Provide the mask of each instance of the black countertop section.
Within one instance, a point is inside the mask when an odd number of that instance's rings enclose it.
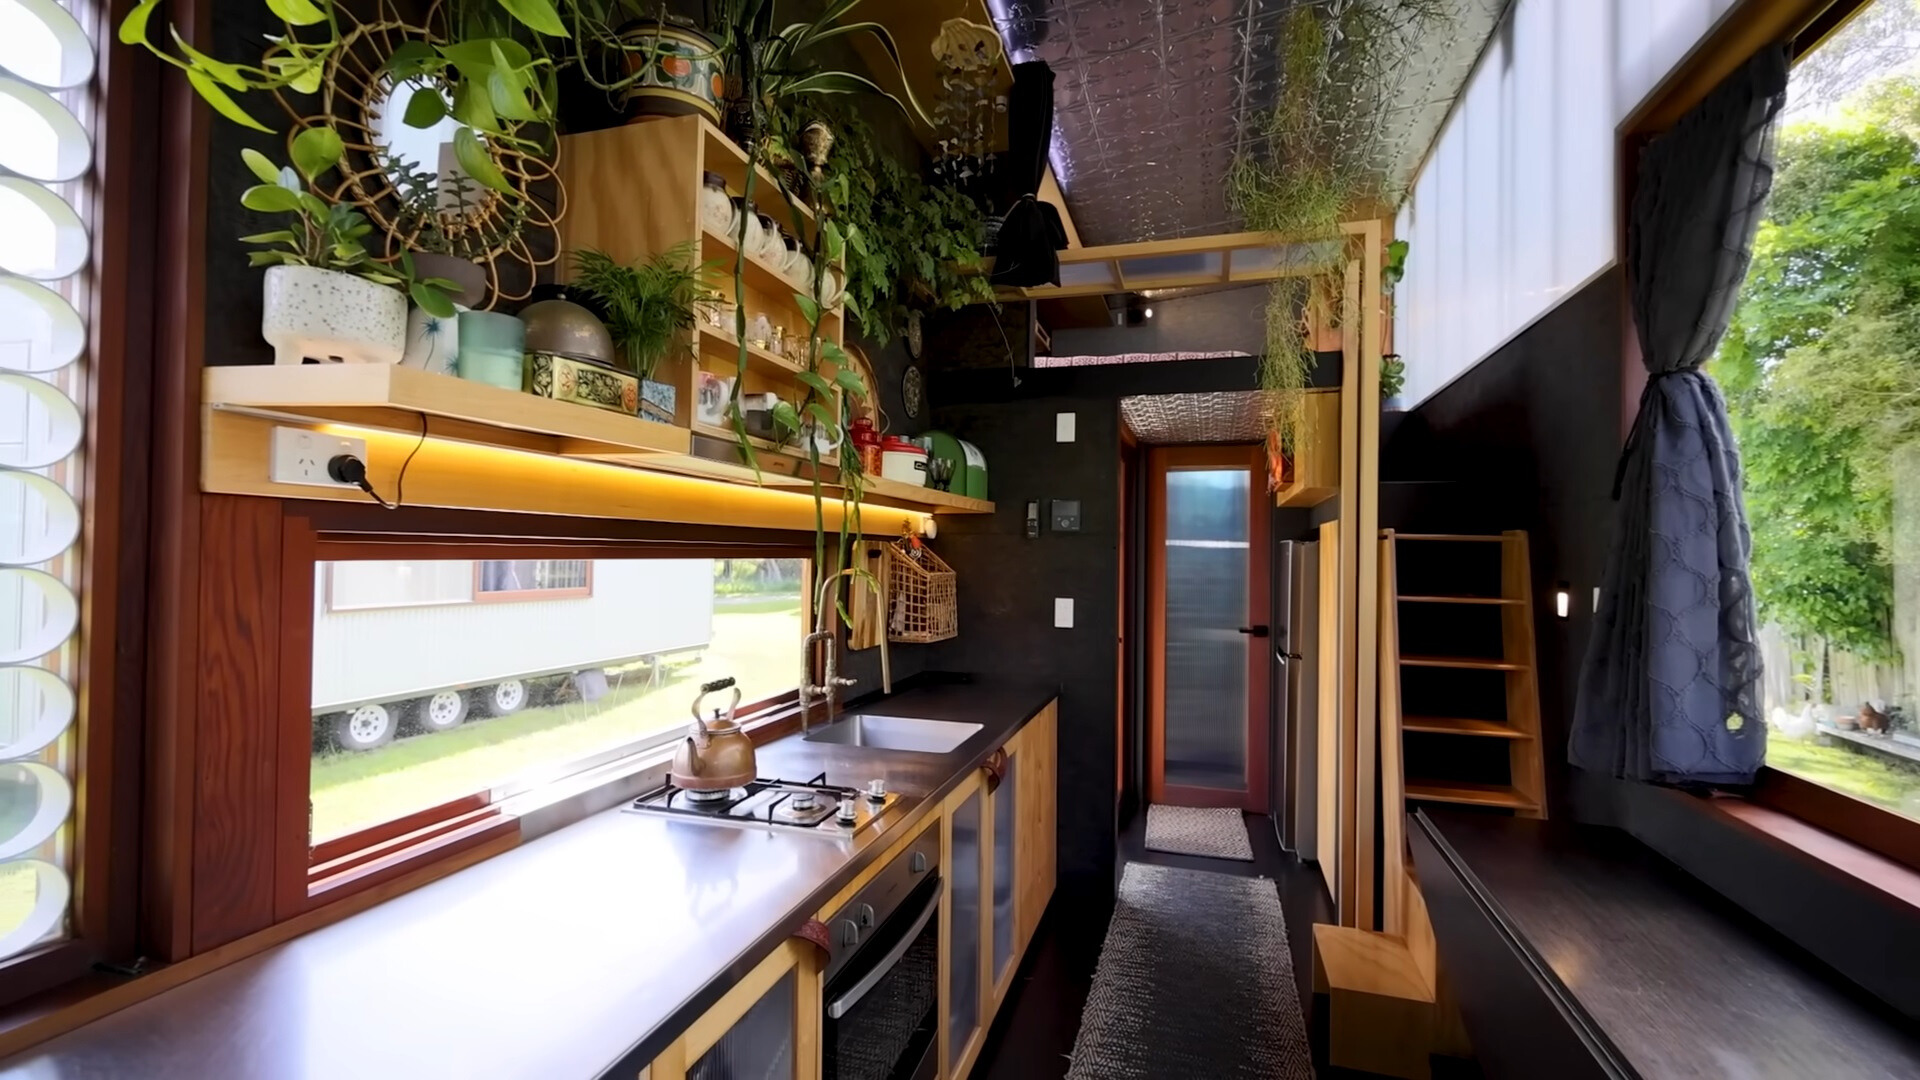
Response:
[[[1443,840],[1491,910],[1552,977],[1635,1073],[1648,1078],[1703,1077],[1739,1080],[1920,1077],[1920,1043],[1877,1005],[1633,839],[1617,830],[1444,811],[1424,811],[1432,834]],[[1448,962],[1445,932],[1439,939],[1443,963]]]
[[[825,770],[831,782],[853,785],[881,776],[901,796],[878,825],[847,841],[776,827],[732,828],[610,809],[375,907],[182,985],[1,1062],[0,1074],[62,1078],[139,1076],[153,1080],[269,1077],[280,1080],[356,1077],[563,1078],[634,1074],[891,843],[915,808],[943,796],[1058,694],[1053,686],[990,681],[931,681],[852,710],[983,724],[983,729],[949,755],[916,754],[807,742],[794,735],[759,749],[760,775],[804,778]]]

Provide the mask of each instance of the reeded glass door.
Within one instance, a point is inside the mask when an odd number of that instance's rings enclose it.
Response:
[[[1151,800],[1175,805],[1264,807],[1266,794],[1266,707],[1272,638],[1268,620],[1268,531],[1261,451],[1254,447],[1157,448],[1151,455],[1148,622],[1151,635]]]

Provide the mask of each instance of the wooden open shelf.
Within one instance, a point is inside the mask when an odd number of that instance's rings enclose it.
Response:
[[[759,255],[749,252],[743,268],[743,280],[748,288],[769,296],[810,295],[808,283],[804,281],[796,282]],[[715,276],[730,285],[732,275],[732,265],[736,250],[732,237],[722,235],[703,225],[701,231],[701,261],[722,263]],[[823,313],[823,331],[829,321],[837,322],[840,310],[837,304]]]
[[[1402,655],[1399,662],[1404,666],[1506,671],[1516,671],[1525,670],[1525,665],[1507,660],[1469,657]]]
[[[1286,507],[1312,507],[1338,495],[1340,484],[1340,391],[1307,391],[1301,394],[1293,454],[1287,465],[1281,488],[1275,495],[1275,505]]]
[[[419,434],[423,415],[447,422],[430,425],[429,435],[462,441],[583,458],[614,453],[649,455],[687,453],[689,445],[688,431],[672,425],[396,365],[370,364],[214,366],[204,369],[203,399],[207,404],[279,411],[319,421],[331,421]]]
[[[695,476],[747,487],[808,490],[812,485],[810,465],[803,457],[766,440],[753,440],[762,466],[758,473],[737,459],[714,458],[711,448],[695,454],[694,434],[720,441],[737,454],[731,430],[705,425],[681,427],[399,366],[363,364],[214,367],[203,372],[203,404],[212,410],[245,413],[275,421],[340,424],[413,436],[424,434],[439,439],[562,459],[596,461],[649,471]],[[993,513],[993,503],[870,476],[863,501],[875,505],[937,514]],[[210,446],[209,457],[221,457],[241,476],[265,478],[268,466],[257,446]],[[822,477],[829,495],[838,500],[841,490],[836,456],[823,464]],[[457,501],[437,504],[500,510],[483,490]],[[206,489],[244,494],[282,494],[249,481],[238,487],[216,483]],[[218,441],[226,428],[209,428],[209,440]]]
[[[1405,792],[1407,800],[1447,803],[1510,809],[1529,812],[1537,812],[1540,806],[1510,786],[1449,781],[1407,780]]]
[[[698,327],[697,342],[701,356],[728,364],[737,366],[739,346],[732,334],[706,325]],[[790,378],[803,369],[800,364],[763,348],[748,343],[749,370],[761,372],[770,376]]]
[[[923,507],[935,508],[933,512],[991,514],[995,509],[995,504],[990,501],[976,499],[932,488],[912,485],[871,475],[865,479],[863,501],[906,508]]]
[[[1439,734],[1514,739],[1524,739],[1533,738],[1530,734],[1505,723],[1475,718],[1449,717],[1405,716],[1400,724],[1404,731]]]

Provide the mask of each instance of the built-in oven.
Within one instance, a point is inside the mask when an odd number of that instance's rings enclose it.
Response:
[[[938,945],[941,893],[939,829],[933,827],[895,858],[829,920],[831,947],[825,975],[823,1049],[825,1080],[924,1080],[937,1074]]]

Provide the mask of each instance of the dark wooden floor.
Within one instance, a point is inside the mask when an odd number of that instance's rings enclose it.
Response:
[[[972,1074],[976,1080],[1042,1080],[1064,1076],[1111,912],[1111,900],[1057,895],[1046,915]],[[1331,905],[1318,870],[1281,850],[1268,817],[1249,813],[1246,818],[1254,850],[1252,863],[1146,851],[1144,841],[1145,816],[1137,815],[1120,836],[1121,860],[1270,879],[1276,882],[1285,915],[1298,992],[1313,1032],[1316,1058],[1324,1057],[1324,1024],[1314,1024],[1311,984],[1311,924],[1332,919]],[[1336,1078],[1360,1075],[1327,1070],[1322,1059],[1315,1061],[1319,1076]]]

